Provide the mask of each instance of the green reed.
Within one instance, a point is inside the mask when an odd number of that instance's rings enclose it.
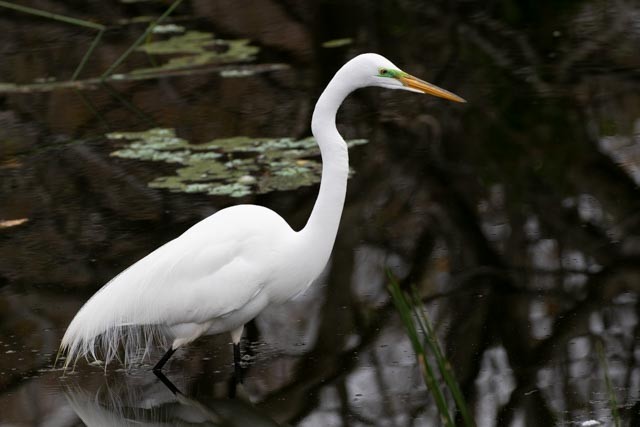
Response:
[[[175,0],[163,14],[154,21],[150,23],[144,33],[119,57],[100,77],[103,81],[109,77],[121,63],[125,61],[134,50],[144,42],[151,33],[153,29],[168,17],[180,4],[184,0]]]
[[[595,343],[596,349],[598,356],[599,361],[602,367],[604,378],[610,405],[615,427],[621,427],[621,422],[620,415],[618,409],[617,400],[613,388],[611,380],[608,373],[608,365],[604,348],[603,344],[601,339],[597,339]]]
[[[63,15],[37,9],[4,1],[0,1],[0,7],[11,9],[16,11],[41,17],[78,26],[99,30],[104,30],[105,28],[103,25],[88,21]]]
[[[402,291],[394,276],[388,273],[390,281],[388,288],[413,347],[426,385],[434,399],[443,423],[446,427],[455,426],[454,420],[457,407],[465,427],[475,427],[475,423],[469,411],[450,364],[441,349],[438,339],[422,302],[414,288],[410,293]],[[445,394],[448,389],[456,406],[451,405]],[[445,384],[441,385],[443,379]]]
[[[19,12],[45,18],[64,23],[91,29],[98,31],[91,44],[73,73],[70,81],[75,81],[87,63],[89,58],[99,44],[107,28],[105,25],[77,18],[67,16],[34,8],[0,0],[0,7],[10,9]],[[116,68],[122,64],[140,44],[146,40],[156,26],[166,19],[180,4],[184,0],[175,0],[164,13],[154,21],[150,23],[144,33],[131,45],[127,49],[99,78],[103,82],[112,75]]]
[[[86,28],[97,30],[98,32],[89,48],[85,54],[71,77],[71,81],[75,81],[78,75],[79,75],[95,48],[99,43],[106,29],[104,25],[81,19],[71,17],[26,6],[16,4],[4,1],[0,1],[0,7],[11,9],[23,13],[41,17],[64,23]]]

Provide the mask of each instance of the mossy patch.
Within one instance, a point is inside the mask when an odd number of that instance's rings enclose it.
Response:
[[[203,144],[193,144],[177,136],[173,129],[154,128],[146,131],[138,132],[118,132],[107,134],[108,138],[115,141],[126,141],[123,147],[110,154],[115,157],[176,164],[182,165],[176,171],[175,175],[159,177],[149,183],[149,187],[166,189],[173,192],[196,193],[241,197],[256,193],[265,193],[278,190],[291,190],[319,182],[322,168],[318,159],[319,149],[313,137],[297,140],[290,138],[252,138],[241,136],[214,140]],[[359,139],[346,142],[350,146],[365,144],[368,140]]]
[[[131,74],[154,73],[171,70],[209,65],[247,62],[253,60],[259,51],[259,47],[251,46],[248,39],[228,40],[214,38],[214,34],[198,31],[189,31],[184,34],[175,35],[167,39],[150,42],[140,46],[137,50],[152,55],[172,56],[168,61],[153,67],[135,69]]]
[[[350,45],[354,42],[352,38],[339,38],[341,39],[336,39],[325,41],[320,45],[324,48],[336,48],[345,46]]]
[[[126,72],[113,74],[103,77],[94,77],[81,80],[62,80],[58,81],[53,78],[39,79],[31,83],[19,84],[11,82],[0,82],[0,93],[27,93],[69,89],[82,90],[95,89],[104,81],[118,82],[140,80],[214,72],[225,78],[243,78],[262,73],[286,69],[287,65],[278,63],[258,64],[253,63],[260,48],[251,45],[249,40],[245,39],[230,40],[217,38],[211,33],[196,31],[186,31],[185,27],[173,24],[157,25],[151,41],[135,49],[147,54],[152,65],[140,67]]]

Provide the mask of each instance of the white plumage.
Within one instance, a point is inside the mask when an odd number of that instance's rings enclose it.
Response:
[[[299,244],[299,234],[293,231],[281,217],[266,208],[250,205],[239,205],[222,210],[195,225],[180,236],[157,249],[118,275],[93,296],[80,310],[69,326],[62,341],[62,346],[68,350],[67,364],[77,355],[93,354],[93,348],[102,346],[107,364],[115,355],[120,342],[125,344],[125,355],[127,359],[135,355],[138,348],[148,349],[154,339],[169,338],[176,349],[205,333],[216,333],[238,329],[258,314],[268,303],[287,300],[313,281],[308,268],[298,269],[308,274],[282,275],[284,260],[298,264],[313,262],[301,256],[301,252],[294,250]]]
[[[62,340],[60,353],[66,353],[65,368],[84,356],[97,357],[96,348],[108,364],[124,348],[124,363],[146,355],[154,342],[174,350],[203,335],[231,331],[234,343],[238,344],[244,325],[256,316],[269,304],[284,302],[304,290],[318,277],[329,258],[336,234],[344,202],[349,165],[346,144],[336,129],[335,118],[339,106],[348,94],[359,87],[376,86],[429,93],[457,101],[462,101],[456,96],[398,70],[390,61],[376,54],[363,54],[351,60],[338,71],[319,99],[313,114],[312,130],[322,152],[323,170],[319,195],[307,225],[297,233],[276,213],[266,208],[252,205],[239,205],[224,209],[196,224],[180,236],[157,249],[125,270],[105,285],[84,305],[71,322]]]

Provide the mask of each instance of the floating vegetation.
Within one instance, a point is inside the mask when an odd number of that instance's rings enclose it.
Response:
[[[186,31],[185,27],[175,24],[166,24],[162,25],[157,25],[152,29],[152,33],[156,34],[177,33],[183,33]]]
[[[100,77],[103,80],[107,79],[129,56],[133,51],[149,37],[155,27],[163,22],[180,4],[184,0],[175,0],[168,9],[148,26],[146,30],[116,59]]]
[[[261,73],[289,68],[284,64],[249,64],[259,51],[258,47],[250,45],[250,41],[245,39],[229,40],[215,38],[213,34],[199,31],[187,31],[185,27],[170,23],[161,24],[180,4],[183,0],[175,0],[159,18],[139,17],[140,22],[152,21],[144,32],[124,53],[99,76],[83,79],[78,79],[89,58],[101,42],[106,27],[102,25],[0,1],[0,6],[98,30],[97,34],[69,80],[52,78],[19,85],[12,82],[0,82],[0,93],[28,93],[70,89],[81,90],[95,89],[105,82],[128,81],[218,72],[222,77],[246,77]],[[159,60],[159,65],[134,69],[126,72],[113,73],[135,51],[155,56],[169,56],[166,61]],[[149,41],[151,37],[156,37],[161,40]]]
[[[152,73],[215,64],[246,62],[253,60],[260,48],[249,45],[249,40],[244,39],[232,40],[216,39],[213,34],[199,31],[189,31],[184,34],[175,35],[168,39],[146,43],[136,49],[151,55],[181,55],[171,57],[166,63],[157,66],[133,70],[131,74]]]
[[[221,77],[228,78],[239,78],[251,76],[255,74],[256,70],[249,68],[235,68],[233,69],[225,69],[220,71],[219,74]]]
[[[128,142],[122,148],[110,154],[115,157],[168,163],[182,165],[176,171],[176,175],[159,177],[149,183],[149,187],[166,189],[174,192],[195,193],[241,197],[256,193],[265,193],[278,190],[290,190],[320,182],[321,163],[313,158],[319,156],[319,150],[313,137],[297,140],[290,138],[250,138],[241,136],[223,139],[218,139],[202,144],[192,144],[184,139],[177,137],[173,129],[154,128],[146,131],[138,132],[118,132],[107,134],[108,139]],[[346,142],[350,147],[367,143],[363,138]]]
[[[325,48],[335,48],[344,46],[349,45],[353,43],[353,39],[351,38],[342,38],[338,39],[335,39],[327,41],[322,43],[321,46]]]
[[[111,82],[145,80],[153,79],[163,77],[186,76],[190,75],[205,74],[215,72],[219,73],[221,77],[246,77],[261,73],[287,69],[289,65],[276,63],[267,63],[265,64],[246,64],[212,65],[208,67],[190,68],[179,68],[172,70],[168,70],[158,71],[157,73],[151,72],[128,74],[114,74],[103,80],[100,78],[93,78],[77,80],[55,81],[40,83],[35,83],[19,84],[4,82],[0,82],[0,93],[30,93],[47,92],[57,90],[73,89],[80,90],[91,90],[99,88],[102,82]]]

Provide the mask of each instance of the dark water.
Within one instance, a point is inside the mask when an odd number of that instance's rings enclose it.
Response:
[[[0,426],[157,425],[435,426],[439,421],[416,364],[414,355],[386,290],[386,268],[419,287],[479,426],[524,426],[579,425],[588,419],[614,426],[614,406],[624,426],[640,425],[640,330],[638,322],[640,277],[640,8],[635,2],[595,1],[314,1],[264,0],[249,2],[185,0],[164,24],[177,24],[176,35],[195,30],[228,40],[247,39],[257,50],[239,58],[221,58],[171,69],[157,68],[173,56],[136,51],[123,62],[107,85],[96,80],[145,29],[147,24],[127,21],[139,16],[160,16],[169,2],[25,2],[32,7],[107,25],[107,30],[72,88],[58,83],[71,78],[97,31],[0,8],[0,249]],[[123,144],[105,137],[106,133],[166,128],[194,144],[238,136],[299,139],[309,136],[309,117],[318,94],[338,67],[350,57],[369,50],[381,53],[406,70],[463,96],[469,104],[459,105],[403,92],[367,88],[351,96],[341,110],[339,127],[346,138],[367,138],[370,143],[351,149],[352,177],[334,255],[324,275],[303,297],[262,314],[248,330],[251,361],[236,400],[227,399],[232,368],[228,336],[205,337],[177,353],[165,373],[185,395],[177,398],[143,366],[124,373],[116,363],[107,370],[84,363],[65,377],[51,365],[66,325],[88,297],[119,271],[217,209],[240,202],[260,203],[277,211],[296,228],[306,223],[318,186],[239,197],[187,194],[147,186],[157,178],[174,174],[176,165],[109,156]],[[132,79],[132,70],[154,68],[142,78]],[[225,44],[204,49],[221,53],[233,50]],[[152,35],[147,42],[171,37],[172,33]],[[55,83],[49,87],[28,85],[35,82]]]

